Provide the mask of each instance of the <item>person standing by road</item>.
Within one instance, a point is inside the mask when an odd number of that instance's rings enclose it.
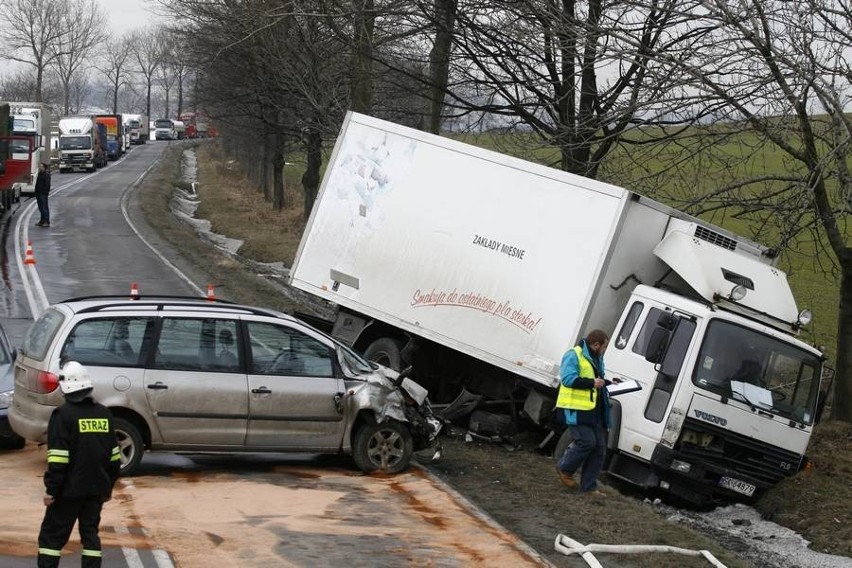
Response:
[[[58,567],[63,546],[67,543],[76,521],[82,545],[82,568],[96,568],[101,566],[102,556],[100,539],[98,533],[103,503],[111,500],[112,490],[120,469],[120,451],[115,437],[112,414],[106,407],[94,401],[92,394],[93,386],[86,368],[76,361],[68,361],[62,368],[59,380],[65,403],[53,411],[48,426],[47,456],[48,466],[44,479],[46,493],[43,499],[46,509],[38,538],[38,568]]]
[[[36,226],[41,227],[50,227],[50,215],[48,202],[51,185],[51,175],[48,164],[42,163],[38,172],[34,191],[40,215],[40,219]]]
[[[572,474],[582,467],[581,480],[579,486],[580,492],[597,492],[597,479],[604,464],[607,441],[607,432],[610,426],[609,403],[606,385],[603,355],[608,345],[608,335],[600,330],[593,330],[576,346],[566,352],[562,360],[560,370],[560,386],[556,406],[574,441],[557,463],[557,471],[562,483],[573,489],[579,487]]]

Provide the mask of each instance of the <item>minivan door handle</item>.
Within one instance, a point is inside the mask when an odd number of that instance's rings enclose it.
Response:
[[[158,381],[157,383],[147,385],[147,388],[150,389],[157,390],[161,390],[168,389],[168,385],[164,384],[163,383]]]
[[[251,392],[254,394],[271,394],[271,390],[264,386],[261,387],[252,389]]]

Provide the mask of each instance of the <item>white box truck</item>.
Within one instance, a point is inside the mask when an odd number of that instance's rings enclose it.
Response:
[[[102,149],[98,131],[98,124],[92,116],[70,116],[61,118],[58,123],[59,135],[59,173],[72,172],[76,170],[84,170],[93,173],[97,168],[106,164],[106,151]]]
[[[613,335],[606,357],[608,379],[636,380],[643,389],[615,397],[607,467],[609,473],[646,488],[660,488],[694,500],[752,498],[802,466],[817,410],[824,355],[796,337],[810,315],[798,310],[784,272],[775,267],[774,251],[625,189],[351,112],[343,124],[291,271],[290,284],[338,306],[332,334],[378,362],[400,367],[400,349],[410,340],[418,345],[413,377],[438,396],[457,393],[460,387],[496,398],[515,391],[519,384],[530,386],[529,395],[555,396],[562,354],[590,330],[598,327]]]

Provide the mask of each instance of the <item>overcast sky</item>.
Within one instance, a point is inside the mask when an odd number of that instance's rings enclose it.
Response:
[[[154,21],[157,17],[154,13],[150,3],[143,0],[97,0],[107,17],[109,29],[114,32],[130,31],[142,28],[154,23]]]

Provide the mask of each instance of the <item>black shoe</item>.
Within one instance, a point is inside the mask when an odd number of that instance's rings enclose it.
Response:
[[[44,222],[43,221],[39,221],[39,222],[35,224],[35,226],[40,227],[44,226]]]
[[[46,222],[41,224],[41,227],[49,228],[50,227],[50,223],[48,222]]]

